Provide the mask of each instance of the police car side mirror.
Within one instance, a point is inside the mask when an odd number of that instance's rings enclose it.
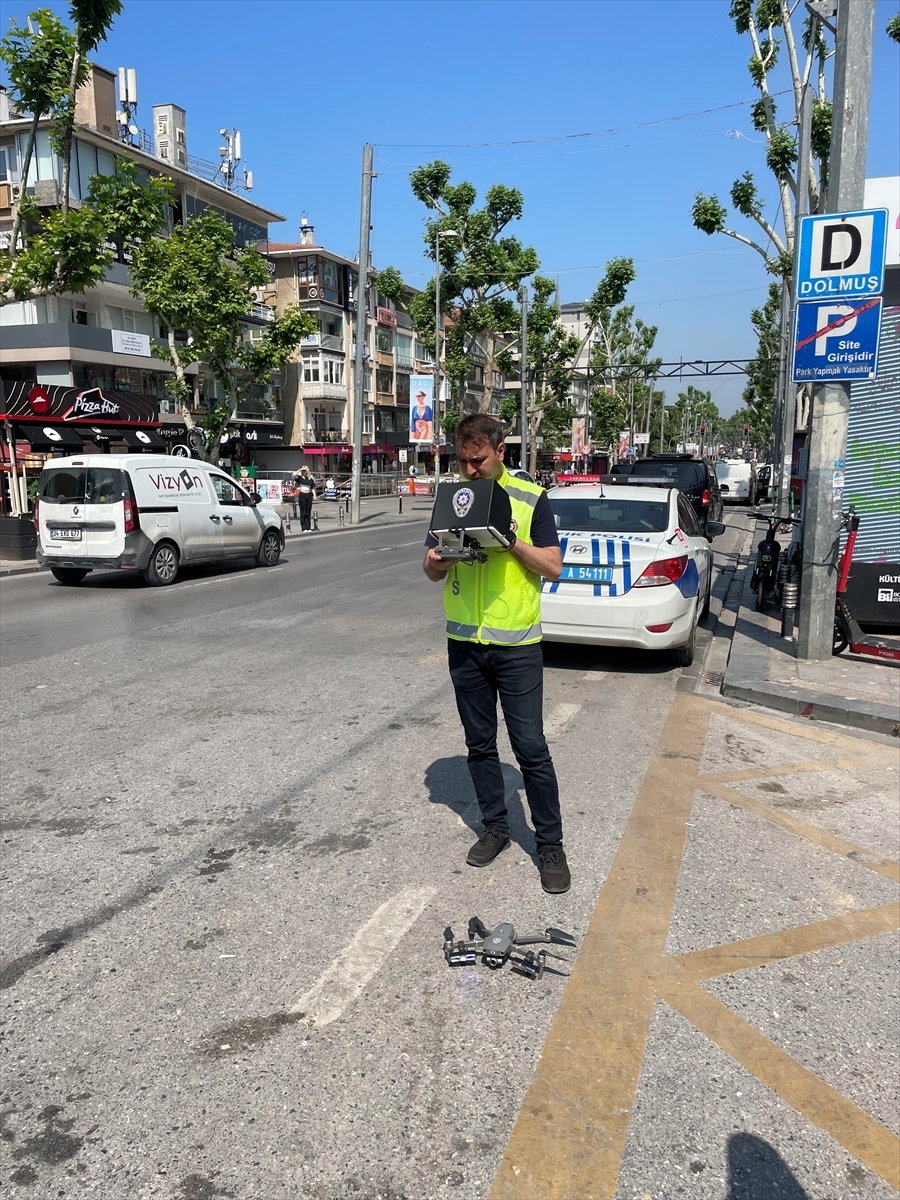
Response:
[[[726,527],[724,523],[713,521],[708,521],[706,528],[707,536],[711,539],[721,535],[725,533]]]

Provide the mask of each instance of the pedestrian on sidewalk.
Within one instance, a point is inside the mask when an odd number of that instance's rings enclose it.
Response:
[[[542,887],[549,893],[568,892],[572,880],[564,851],[558,782],[543,730],[543,667],[540,616],[541,579],[557,580],[562,572],[562,557],[553,516],[545,490],[535,484],[510,476],[504,464],[505,449],[502,422],[486,414],[471,414],[460,421],[453,435],[461,474],[469,480],[492,479],[507,491],[512,506],[514,541],[508,549],[486,550],[487,561],[465,564],[440,559],[434,536],[429,534],[423,568],[430,581],[442,582],[447,625],[449,669],[468,750],[468,766],[481,811],[484,832],[468,853],[467,864],[484,868],[510,844],[505,788],[497,746],[497,700],[499,695],[512,748],[521,769],[539,853]]]
[[[303,466],[294,476],[296,502],[299,511],[302,533],[311,531],[311,515],[313,502],[315,498],[315,484],[308,467]]]

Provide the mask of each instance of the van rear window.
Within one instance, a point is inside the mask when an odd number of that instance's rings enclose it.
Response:
[[[706,469],[705,464],[695,461],[669,462],[650,459],[637,460],[633,465],[631,474],[637,476],[646,476],[665,477],[673,480],[674,485],[681,489],[696,487],[706,483]]]
[[[116,468],[97,467],[93,468],[47,468],[40,475],[38,495],[40,499],[52,504],[94,504],[101,505],[117,503],[128,493],[124,471]]]

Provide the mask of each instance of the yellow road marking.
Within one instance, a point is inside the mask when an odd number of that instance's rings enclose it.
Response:
[[[733,720],[740,721],[823,744],[839,746],[848,753],[853,751],[860,752],[860,739],[840,733],[833,729],[820,728],[813,725],[777,718],[758,711],[729,707],[723,708],[722,703],[710,698],[696,696],[697,702],[704,702],[714,707],[719,714]],[[870,758],[896,757],[899,749],[895,746],[867,740],[865,743],[867,755]]]
[[[836,733],[730,708],[691,693],[677,693],[581,946],[580,952],[489,1194],[491,1200],[614,1200],[655,997],[659,995],[733,1057],[879,1175],[899,1187],[900,1140],[852,1102],[811,1073],[693,981],[893,930],[900,922],[897,906],[889,905],[682,956],[666,957],[664,950],[695,793],[700,789],[754,812],[829,850],[872,858],[854,858],[860,864],[895,879],[897,866],[815,826],[726,788],[725,781],[736,774],[739,780],[858,764],[860,741]],[[700,776],[698,767],[713,712],[837,748],[849,758]],[[894,749],[871,744],[881,758]]]
[[[675,956],[674,960],[680,964],[687,976],[695,982],[728,974],[893,931],[900,928],[900,904],[892,903],[793,928]]]
[[[792,814],[737,791],[717,784],[706,777],[700,776],[698,782],[699,788],[737,807],[754,814],[802,838],[841,856],[850,857],[858,865],[900,882],[900,864],[872,853],[837,835],[803,820]]]
[[[697,777],[696,766],[702,752],[710,714],[687,693],[678,693],[674,701],[585,936],[582,947],[490,1193],[492,1200],[554,1200],[572,1197],[611,1198],[615,1192],[656,991]]]
[[[831,1087],[766,1038],[721,1002],[688,980],[678,978],[677,969],[671,969],[660,981],[660,995],[683,1016],[781,1097],[825,1131],[872,1170],[894,1186],[900,1188],[900,1139],[858,1106]]]

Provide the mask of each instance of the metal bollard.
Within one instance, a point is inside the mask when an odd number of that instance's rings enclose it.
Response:
[[[799,584],[795,582],[787,582],[782,584],[782,612],[781,637],[789,639],[793,637],[794,623],[794,614],[797,607],[799,595]]]
[[[312,509],[312,523],[314,531],[319,532],[318,509]]]
[[[398,497],[399,504],[399,508],[398,515],[403,515],[403,500],[402,495]]]
[[[344,509],[342,505],[339,505],[338,510],[339,527],[344,527]]]

